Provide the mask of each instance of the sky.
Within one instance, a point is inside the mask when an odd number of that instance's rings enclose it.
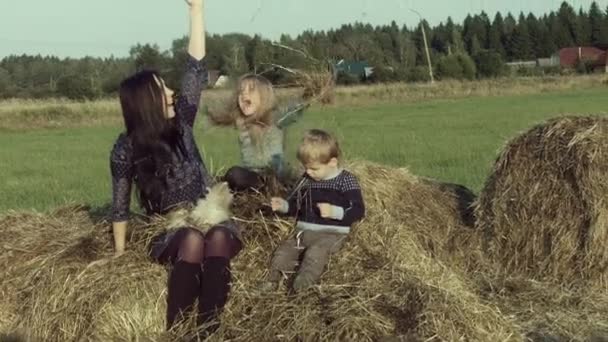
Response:
[[[129,48],[137,43],[154,43],[167,50],[174,39],[182,37],[188,32],[188,13],[186,3],[182,0],[58,0],[48,1],[0,0],[0,59],[8,55],[32,54],[53,55],[61,57],[71,57],[96,56],[103,57],[128,55]],[[415,9],[432,25],[438,24],[449,16],[460,23],[468,13],[480,13],[483,9],[492,19],[496,12],[517,14],[522,11],[540,15],[559,8],[562,0],[304,0],[205,0],[205,14],[206,28],[209,33],[223,33],[236,32],[261,35],[266,38],[277,39],[283,32],[295,36],[306,29],[325,30],[358,21],[378,25],[388,24],[394,19],[399,26],[405,24],[411,27],[418,23],[419,17],[409,9]],[[568,0],[573,7],[588,9],[593,0]],[[601,9],[608,8],[608,0],[596,0]]]

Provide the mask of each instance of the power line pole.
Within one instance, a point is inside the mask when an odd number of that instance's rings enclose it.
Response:
[[[423,19],[421,15],[416,11],[412,9],[409,9],[413,12],[418,15],[420,19],[420,23],[421,31],[423,36],[423,40],[428,66],[429,71],[430,83],[432,84],[434,83],[434,79],[433,74],[431,61],[425,32]]]

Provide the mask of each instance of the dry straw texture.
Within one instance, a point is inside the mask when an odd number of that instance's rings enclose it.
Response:
[[[288,295],[283,287],[278,292],[262,293],[256,290],[258,283],[263,280],[272,250],[291,231],[291,222],[261,213],[270,193],[236,196],[234,207],[244,229],[245,248],[233,263],[234,278],[231,298],[222,316],[222,327],[210,340],[253,341],[373,341],[523,341],[526,337],[540,341],[556,336],[569,340],[586,340],[608,325],[606,316],[607,300],[604,292],[571,291],[525,278],[505,277],[484,260],[480,247],[480,235],[463,220],[462,207],[463,189],[414,176],[405,169],[389,168],[365,162],[354,162],[347,165],[360,179],[367,207],[367,217],[354,228],[347,244],[331,261],[320,286],[302,294]],[[121,257],[91,266],[91,262],[111,256],[112,250],[108,221],[86,208],[76,206],[45,215],[32,213],[10,213],[0,219],[0,239],[6,252],[0,254],[0,287],[2,301],[0,309],[0,332],[11,332],[28,340],[63,341],[170,341],[187,331],[164,332],[166,270],[162,266],[151,264],[146,255],[146,244],[166,223],[159,219],[149,223],[133,221],[128,253]]]
[[[608,142],[608,120],[604,118],[584,117],[565,117],[548,121],[533,128],[510,142],[499,157],[481,193],[477,209],[478,227],[485,232],[486,244],[490,257],[500,263],[507,271],[566,284],[588,280],[601,287],[606,287],[606,268],[608,264]]]

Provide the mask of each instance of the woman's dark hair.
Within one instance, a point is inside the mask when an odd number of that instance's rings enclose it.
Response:
[[[157,72],[146,70],[132,75],[121,82],[119,93],[122,111],[127,133],[133,146],[135,179],[140,204],[148,214],[159,213],[162,209],[154,206],[160,205],[162,195],[166,188],[165,174],[174,157],[182,158],[183,156],[178,127],[173,119],[166,119],[166,101],[161,79]]]

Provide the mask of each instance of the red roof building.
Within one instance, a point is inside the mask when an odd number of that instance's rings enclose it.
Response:
[[[581,60],[591,64],[595,71],[607,72],[607,62],[608,54],[603,50],[593,47],[570,47],[560,49],[558,53],[561,67],[566,68],[575,68],[579,60]]]

